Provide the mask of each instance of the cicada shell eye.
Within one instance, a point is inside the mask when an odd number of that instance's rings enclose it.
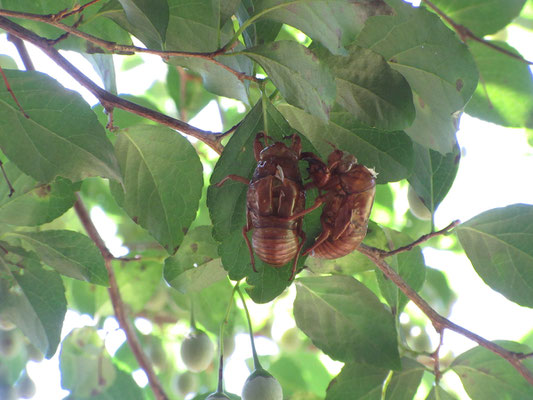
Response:
[[[329,168],[334,168],[342,159],[344,154],[341,150],[335,149],[328,157],[328,164]]]
[[[357,165],[357,160],[355,156],[351,154],[345,154],[338,166],[337,169],[339,173],[345,173],[350,171],[353,167]]]

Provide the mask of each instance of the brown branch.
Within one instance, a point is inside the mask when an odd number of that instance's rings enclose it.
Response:
[[[151,387],[157,400],[169,400],[154,371],[152,366],[144,352],[127,315],[123,301],[121,297],[113,268],[111,263],[115,258],[107,248],[97,231],[78,193],[76,193],[77,200],[73,206],[87,233],[99,249],[104,259],[110,286],[108,290],[114,311],[116,317],[120,326],[125,333],[129,345],[140,367],[146,374]]]
[[[68,33],[84,39],[103,48],[112,53],[126,55],[131,55],[137,53],[146,53],[160,56],[165,59],[173,56],[180,57],[201,58],[212,62],[225,69],[236,76],[239,80],[248,80],[259,83],[263,81],[262,79],[237,71],[215,59],[215,57],[227,53],[226,49],[219,49],[212,52],[195,52],[155,50],[131,45],[120,44],[102,39],[79,30],[75,26],[71,26],[64,24],[52,15],[44,15],[13,11],[0,9],[0,16],[4,16],[24,19],[42,22],[56,27]],[[54,40],[49,43],[53,44]]]
[[[101,0],[93,0],[83,5],[77,5],[73,7],[70,11],[68,9],[60,12],[56,14],[49,16],[52,18],[58,21],[66,18],[70,16],[75,14],[80,13],[86,9],[84,8],[86,8],[100,1]]]
[[[202,130],[177,119],[126,100],[112,94],[101,88],[88,78],[65,58],[54,47],[50,46],[49,41],[22,27],[3,17],[0,17],[0,27],[9,33],[33,44],[39,48],[45,53],[58,65],[62,68],[77,81],[94,95],[107,110],[111,110],[115,107],[131,112],[174,129],[203,141],[219,154],[222,152],[223,148],[221,141],[224,133],[218,133]]]
[[[429,318],[436,331],[440,333],[446,328],[462,335],[507,360],[529,383],[533,385],[533,374],[521,361],[524,357],[523,353],[518,353],[510,351],[450,321],[439,314],[402,279],[399,274],[384,261],[384,254],[382,250],[362,244],[358,247],[358,251],[367,256],[383,273],[390,280]]]
[[[25,67],[26,70],[31,71],[35,71],[35,68],[26,48],[24,42],[19,38],[10,34],[8,34],[7,39],[13,43],[17,50]]]
[[[408,245],[400,247],[391,251],[381,251],[381,257],[389,257],[397,254],[403,252],[412,250],[413,248],[430,239],[436,236],[442,235],[447,233],[460,224],[460,220],[455,220],[446,227],[441,230],[423,235],[420,238]]]
[[[11,183],[3,166],[3,163],[0,159],[0,168],[3,174],[5,180],[8,186],[9,190],[8,198],[9,197],[11,197],[15,192],[15,190]],[[7,254],[7,251],[6,252]]]
[[[530,65],[533,65],[533,61],[530,61],[524,58],[520,55],[503,48],[475,35],[472,31],[463,25],[457,23],[434,4],[429,0],[420,0],[424,3],[430,8],[453,28],[459,36],[464,43],[469,39],[476,41],[494,50],[502,53],[508,56]]]

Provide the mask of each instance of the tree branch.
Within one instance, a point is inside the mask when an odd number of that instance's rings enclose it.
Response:
[[[400,247],[394,250],[390,251],[381,251],[381,257],[389,257],[397,254],[403,252],[412,250],[413,248],[430,239],[436,236],[442,235],[447,233],[460,224],[460,220],[455,220],[443,229],[435,232],[431,232],[427,234],[421,236],[420,238],[408,245]]]
[[[463,25],[457,23],[434,4],[429,0],[420,0],[424,3],[451,26],[456,32],[464,43],[469,39],[476,41],[494,50],[502,53],[508,56],[530,65],[533,65],[533,61],[530,61],[524,58],[520,55],[498,46],[484,39],[477,36],[469,29]]]
[[[41,37],[17,24],[5,18],[0,16],[0,27],[9,33],[33,44],[39,48],[51,58],[55,63],[61,67],[78,82],[87,89],[99,100],[106,110],[111,110],[116,107],[136,114],[174,129],[203,141],[219,154],[223,151],[223,147],[220,141],[226,132],[220,133],[201,130],[184,122],[161,113],[139,105],[121,98],[112,94],[101,88],[88,78],[65,58],[53,47],[49,43],[48,39]]]
[[[68,33],[84,39],[112,53],[118,54],[129,55],[137,53],[146,53],[160,56],[165,59],[173,56],[178,57],[201,58],[210,61],[233,74],[240,80],[249,80],[260,84],[263,80],[254,76],[251,76],[236,70],[218,61],[215,57],[227,53],[229,49],[224,48],[211,52],[195,52],[155,50],[131,45],[124,45],[102,39],[79,30],[74,26],[70,26],[63,23],[55,15],[44,15],[13,11],[0,9],[0,15],[5,16],[41,22],[54,26]],[[55,42],[48,39],[43,39],[49,41],[49,44]]]
[[[26,70],[31,71],[35,71],[35,68],[26,48],[24,42],[19,38],[10,34],[8,34],[7,39],[13,43],[17,50],[25,67]]]
[[[79,193],[76,193],[77,200],[73,206],[87,233],[99,249],[104,259],[110,286],[108,290],[115,314],[120,326],[125,333],[129,345],[139,365],[147,375],[149,383],[157,400],[169,400],[167,396],[139,342],[134,330],[127,315],[120,293],[113,268],[111,263],[115,258],[107,248],[91,220],[86,208],[83,203]]]
[[[509,351],[502,347],[450,321],[439,314],[402,279],[398,273],[387,264],[384,260],[385,255],[382,250],[362,244],[356,249],[368,257],[383,273],[389,279],[429,318],[436,331],[440,333],[446,328],[462,335],[507,360],[529,383],[533,385],[533,373],[520,361],[524,358],[524,354]]]

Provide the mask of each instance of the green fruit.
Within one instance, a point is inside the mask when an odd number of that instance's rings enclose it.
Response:
[[[196,391],[198,386],[198,378],[193,374],[189,372],[186,372],[176,377],[175,383],[176,391],[184,397],[188,394]]]
[[[247,379],[244,385],[242,393],[242,400],[282,400],[283,398],[282,388],[278,381],[270,374],[266,370],[258,369],[253,372]]]
[[[5,358],[10,358],[18,354],[22,344],[22,341],[19,332],[15,330],[11,330],[9,331],[0,331],[0,356],[7,357]]]
[[[181,357],[188,370],[195,372],[200,372],[205,370],[212,361],[214,353],[214,346],[206,333],[200,330],[194,330],[183,340],[180,350]]]
[[[415,191],[411,186],[409,186],[408,193],[408,199],[410,210],[413,215],[419,219],[424,220],[431,220],[432,216],[430,211]]]
[[[150,358],[152,362],[158,369],[162,370],[166,369],[167,365],[167,358],[166,353],[160,341],[153,341],[148,349],[148,353]]]
[[[31,398],[35,395],[36,391],[35,383],[33,381],[28,375],[26,371],[24,371],[23,375],[20,377],[15,386],[18,397],[25,399]]]
[[[204,400],[230,400],[230,397],[229,397],[225,394],[222,392],[216,392],[211,394]]]

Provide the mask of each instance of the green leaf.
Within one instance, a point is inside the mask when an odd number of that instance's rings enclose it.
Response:
[[[174,50],[196,52],[211,52],[217,50],[223,43],[219,43],[219,38],[221,27],[221,10],[220,8],[221,0],[168,0],[170,14],[165,46],[167,50]]]
[[[315,346],[334,359],[346,362],[356,361],[370,364],[381,367],[396,369],[400,367],[393,316],[390,312],[385,309],[377,297],[368,289],[358,281],[348,276],[323,276],[317,277],[301,278],[297,280],[297,295],[294,305],[294,314],[297,326],[310,337]]]
[[[35,346],[45,354],[47,358],[51,358],[55,353],[60,341],[63,322],[67,307],[62,279],[56,272],[45,270],[36,259],[15,255],[17,265],[24,267],[11,272],[21,290],[4,290],[0,284],[0,309],[8,315],[10,319],[16,324]],[[0,257],[0,263],[7,267],[6,260]],[[13,249],[11,253],[13,258]]]
[[[61,386],[71,392],[71,396],[81,397],[82,398],[95,396],[104,392],[113,385],[116,378],[117,371],[104,347],[104,343],[98,334],[95,328],[89,327],[73,329],[70,334],[63,340],[60,358]]]
[[[451,365],[451,369],[458,374],[465,389],[468,394],[472,399],[497,400],[504,398],[507,400],[520,400],[533,398],[533,386],[529,383],[503,358],[480,346],[478,346],[457,357]],[[530,353],[531,349],[524,345],[517,343],[506,341],[496,341],[496,343],[511,351],[517,352]],[[533,361],[530,359],[526,359],[522,362],[531,370],[533,367]]]
[[[408,181],[429,211],[433,214],[450,189],[455,179],[459,165],[460,157],[460,150],[457,144],[454,147],[453,152],[444,155],[440,153],[425,147],[415,142],[413,146],[415,154],[413,172]]]
[[[115,261],[113,265],[117,281],[123,301],[127,304],[133,312],[138,312],[142,311],[144,306],[150,299],[158,287],[162,276],[162,266],[160,262],[148,261],[141,260],[134,262],[127,262]]]
[[[203,326],[214,334],[219,334],[221,321],[223,321],[225,317],[229,302],[233,301],[233,287],[227,279],[219,280],[219,281],[200,291],[192,293],[192,297],[194,302],[194,311],[196,320]]]
[[[403,4],[397,16],[378,16],[368,21],[357,40],[357,44],[380,54],[388,61],[390,65],[404,76],[413,90],[416,118],[412,126],[405,130],[412,139],[425,146],[444,154],[452,151],[455,144],[456,123],[454,114],[462,108],[470,98],[476,87],[478,76],[474,60],[467,48],[435,15],[421,8],[413,8],[409,5]]]
[[[118,0],[124,9],[127,18],[130,24],[135,26],[144,32],[144,37],[149,38],[149,43],[158,43],[160,48],[164,42],[169,21],[169,6],[166,0]]]
[[[5,71],[11,87],[29,118],[25,118],[4,85],[0,85],[0,147],[7,157],[23,172],[44,183],[52,181],[56,176],[62,176],[74,182],[90,176],[101,176],[120,181],[121,177],[112,147],[94,113],[80,95],[64,88],[47,75],[31,71]]]
[[[229,174],[238,175],[244,177],[251,177],[257,164],[253,152],[253,143],[255,139],[256,133],[265,129],[262,105],[260,101],[247,115],[227,144],[211,175],[211,185],[208,189],[207,196],[207,203],[213,225],[213,237],[221,243],[219,250],[224,268],[228,271],[230,280],[239,280],[247,276],[248,283],[253,286],[247,291],[255,302],[264,303],[270,301],[282,292],[290,284],[289,279],[292,266],[292,261],[280,268],[276,268],[264,263],[256,256],[256,267],[259,272],[255,273],[251,266],[250,255],[242,234],[242,229],[246,222],[246,195],[248,186],[239,182],[231,181],[226,182],[221,188],[213,186]],[[279,112],[269,103],[266,111],[268,135],[275,140],[283,140],[283,137],[295,132]],[[319,221],[314,221],[310,216],[304,219],[304,229],[308,236],[308,240],[312,242],[319,228]],[[312,146],[303,136],[302,141],[302,150],[315,152]],[[299,266],[303,265],[304,257],[300,257]]]
[[[406,178],[410,175],[413,163],[413,144],[409,137],[403,132],[385,132],[377,129],[365,127],[348,113],[344,111],[331,112],[329,124],[325,124],[316,117],[307,113],[300,109],[287,105],[280,105],[279,110],[288,121],[292,127],[302,132],[316,148],[324,160],[333,150],[330,143],[340,149],[356,156],[359,162],[373,169],[378,173],[377,182],[381,184]]]
[[[388,385],[384,400],[412,400],[414,397],[420,383],[425,370],[425,367],[413,360],[406,358],[402,358],[402,370],[394,372]]]
[[[175,255],[165,260],[164,277],[168,284],[184,294],[191,292],[199,291],[226,277],[226,273],[221,267],[221,263],[218,259],[218,255],[217,250],[218,244],[212,237],[210,226],[199,226],[188,232]]]
[[[192,57],[173,57],[169,59],[170,64],[185,67],[198,73],[202,78],[204,88],[213,93],[221,96],[238,99],[247,104],[248,104],[248,91],[249,81],[240,79],[221,65],[229,67],[238,72],[248,75],[252,75],[252,62],[247,57],[240,55],[235,55],[230,57],[222,57],[224,56],[215,57],[216,63],[210,60]],[[242,47],[237,45],[237,49]]]
[[[255,3],[255,15],[270,19],[293,26],[305,33],[314,40],[320,41],[332,54],[345,54],[344,46],[351,43],[360,31],[368,18],[375,15],[388,14],[392,11],[384,2],[336,0],[321,1],[289,0],[260,0]]]
[[[188,140],[176,132],[163,126],[139,125],[121,131],[115,145],[115,149],[119,163],[124,174],[124,190],[120,185],[112,183],[111,190],[114,197],[136,223],[148,230],[153,237],[171,254],[175,253],[184,236],[184,231],[195,218],[203,184],[202,166],[196,152]]]
[[[432,2],[456,23],[464,26],[471,30],[477,36],[482,37],[486,35],[495,33],[502,29],[512,22],[519,14],[526,1],[527,0],[493,0],[489,1],[471,0],[452,1],[448,0],[436,0]]]
[[[419,246],[408,252],[403,252],[387,259],[389,264],[407,283],[410,287],[416,291],[420,290],[425,280],[425,264],[423,255]],[[377,270],[377,279],[381,291],[391,308],[397,311],[397,313],[401,312],[409,300],[397,286],[383,275],[384,274]],[[387,250],[392,250],[402,246],[410,244],[414,241],[406,234],[386,228],[383,229],[388,240],[388,246],[392,247]]]
[[[515,204],[502,208],[497,208],[485,212],[460,225],[457,229],[458,238],[473,266],[480,277],[493,289],[501,293],[510,300],[527,307],[533,307],[533,250],[531,246],[533,239],[533,205]]]
[[[381,400],[383,382],[389,373],[388,369],[378,367],[362,363],[348,362],[344,366],[340,374],[335,377],[331,382],[327,390],[326,400],[343,400],[347,399],[368,400]]]
[[[52,221],[71,208],[76,200],[74,192],[79,189],[79,185],[71,183],[69,180],[57,177],[55,181],[50,184],[39,184],[32,178],[24,174],[11,162],[8,162],[3,164],[6,173],[16,192],[9,198],[9,188],[5,184],[0,186],[0,222],[20,226],[31,226],[40,225]]]
[[[336,91],[334,78],[328,68],[319,62],[317,58],[310,50],[296,42],[290,41],[278,41],[242,51],[241,53],[247,55],[262,66],[276,87],[289,103],[302,108],[324,121],[328,120],[330,110],[335,100]]]
[[[348,49],[348,56],[332,56],[326,49],[314,45],[312,49],[318,57],[328,65],[335,77],[337,90],[336,102],[357,119],[368,126],[390,131],[404,129],[411,125],[415,117],[415,110],[412,100],[412,92],[405,78],[398,72],[392,69],[381,55],[352,44]]]
[[[87,281],[99,285],[108,286],[108,276],[105,268],[104,261],[99,251],[91,240],[86,236],[77,232],[65,230],[47,230],[39,232],[21,232],[11,233],[10,235],[21,239],[38,255],[41,260],[61,274],[74,278]]]
[[[259,19],[245,29],[243,33],[243,37],[246,47],[253,47],[257,45],[260,45],[274,41],[278,35],[282,27],[283,23],[265,19]],[[241,26],[247,21],[254,12],[255,6],[252,0],[242,0],[239,5],[235,14]]]
[[[531,95],[533,91],[533,80],[531,72],[527,64],[473,41],[469,46],[479,69],[481,79],[473,96],[466,108],[466,112],[475,117],[504,126],[533,128],[533,99]],[[515,54],[519,54],[515,49],[504,42],[491,41],[489,42]]]
[[[5,55],[0,55],[0,67],[2,67],[4,69],[11,69],[16,70],[18,69],[17,64],[13,58],[9,56]]]
[[[456,296],[450,287],[446,276],[443,272],[426,266],[426,278],[421,291],[420,291],[422,298],[428,299],[432,299],[431,305],[437,312],[445,317],[449,316],[452,306],[456,299]]]
[[[432,388],[432,389],[426,398],[426,400],[457,400],[457,398],[453,396],[449,393],[439,386],[437,386]]]

